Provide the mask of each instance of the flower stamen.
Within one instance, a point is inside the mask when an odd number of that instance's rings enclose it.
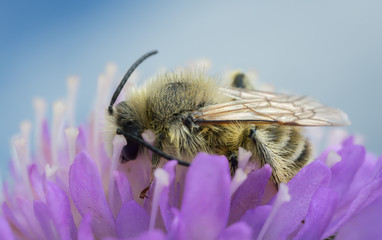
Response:
[[[58,154],[58,150],[60,143],[59,141],[63,125],[64,118],[64,114],[66,109],[66,105],[62,102],[58,101],[53,104],[53,116],[52,137],[52,153],[51,151],[52,157],[52,164],[57,164]]]
[[[334,151],[330,151],[328,154],[327,158],[325,162],[326,165],[330,168],[336,164],[336,163],[341,161],[342,159],[342,158],[338,153]]]
[[[244,171],[243,169],[239,168],[236,171],[231,183],[230,188],[230,196],[232,197],[235,192],[240,186],[247,178],[247,176]]]
[[[32,125],[33,124],[29,121],[23,121],[20,125],[21,136],[25,139],[25,149],[26,153],[25,156],[25,163],[26,165],[30,164],[30,136]]]
[[[69,76],[67,80],[67,87],[68,91],[67,102],[67,110],[68,114],[67,115],[69,123],[69,126],[75,126],[75,105],[78,89],[79,81],[79,77],[75,76]]]
[[[42,162],[41,160],[43,155],[42,144],[42,138],[43,138],[42,134],[43,122],[45,118],[46,110],[46,103],[43,99],[39,98],[35,98],[37,99],[34,99],[33,104],[35,111],[35,144],[37,152],[36,156],[38,160]]]
[[[16,163],[18,172],[25,183],[27,184],[29,180],[28,181],[27,164],[27,158],[28,160],[27,151],[27,143],[24,137],[17,137],[13,139],[13,144],[15,151],[16,154],[15,154],[17,161],[14,162]]]
[[[157,214],[159,206],[159,203],[160,197],[164,187],[168,187],[170,183],[170,179],[169,175],[164,169],[158,168],[157,168],[154,173],[155,183],[154,191],[154,195],[152,205],[152,207],[150,219],[149,230],[153,230],[155,226]]]
[[[239,147],[238,154],[238,168],[243,170],[244,173],[247,166],[249,159],[252,155],[252,153],[251,152],[246,150],[243,148]]]
[[[72,128],[65,129],[65,133],[67,141],[69,154],[70,166],[73,162],[76,154],[76,141],[79,133],[79,129],[78,128],[70,127]]]

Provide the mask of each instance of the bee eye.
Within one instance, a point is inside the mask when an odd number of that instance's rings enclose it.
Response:
[[[129,120],[125,120],[124,123],[126,125],[130,125],[128,126],[133,125],[134,125],[133,122],[134,121]]]
[[[124,163],[131,160],[135,160],[137,158],[138,152],[139,144],[135,142],[129,141],[123,148],[121,152],[120,160],[122,164],[123,163]]]

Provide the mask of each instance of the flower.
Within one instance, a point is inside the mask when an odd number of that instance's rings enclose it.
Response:
[[[226,157],[198,153],[189,169],[177,165],[177,161],[170,161],[154,171],[154,179],[145,199],[139,199],[139,193],[150,184],[151,174],[150,152],[143,153],[135,161],[119,164],[119,155],[126,142],[122,136],[116,136],[113,140],[114,150],[112,158],[107,157],[99,130],[106,94],[105,86],[109,86],[115,67],[109,66],[107,72],[100,79],[95,112],[87,123],[78,127],[73,127],[73,109],[77,80],[69,80],[69,98],[66,103],[60,102],[54,104],[54,114],[51,129],[44,117],[44,103],[41,99],[35,102],[38,122],[36,128],[37,141],[35,154],[30,154],[30,124],[26,122],[21,125],[21,135],[13,140],[14,154],[10,169],[11,179],[4,184],[0,220],[0,239],[7,239],[291,239],[322,239],[334,236],[338,239],[375,239],[381,236],[382,230],[379,226],[382,219],[382,158],[378,158],[367,152],[363,146],[355,144],[353,137],[348,137],[342,144],[328,147],[315,161],[305,167],[287,184],[281,183],[277,192],[270,180],[271,170],[269,164],[250,172],[248,163],[249,153],[241,148],[239,154],[239,167],[232,179]],[[147,130],[142,136],[149,143],[154,142],[154,136]]]

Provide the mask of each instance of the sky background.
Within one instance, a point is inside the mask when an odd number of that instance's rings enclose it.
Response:
[[[32,100],[39,95],[51,103],[66,96],[66,77],[75,74],[81,78],[77,109],[77,123],[85,122],[92,108],[99,74],[103,72],[107,63],[112,62],[119,66],[118,76],[123,75],[125,70],[140,56],[151,49],[158,49],[160,53],[138,68],[142,79],[147,78],[163,67],[172,69],[199,58],[209,58],[212,63],[211,73],[219,73],[228,69],[257,70],[261,82],[273,84],[277,88],[304,95],[310,95],[329,105],[340,108],[347,112],[353,124],[347,128],[351,133],[365,135],[367,149],[381,155],[381,100],[380,95],[382,72],[382,1],[372,0],[272,1],[195,1],[171,1],[93,1],[89,3],[81,1],[0,1],[0,106],[2,110],[0,144],[0,166],[4,166],[10,155],[9,139],[19,132],[20,121],[34,119]]]

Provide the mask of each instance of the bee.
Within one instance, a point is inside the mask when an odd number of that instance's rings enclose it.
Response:
[[[272,167],[272,178],[274,183],[287,182],[292,179],[301,168],[311,161],[312,157],[311,145],[308,139],[303,135],[301,126],[333,126],[350,124],[347,115],[340,110],[323,105],[309,97],[290,95],[247,89],[248,81],[243,73],[237,73],[234,77],[230,87],[219,86],[215,79],[203,73],[194,73],[189,71],[161,74],[141,88],[131,92],[127,99],[113,106],[120,92],[130,75],[139,64],[158,51],[152,51],[141,57],[128,71],[115,91],[106,114],[111,138],[116,134],[123,135],[128,143],[123,147],[120,158],[122,163],[136,159],[138,154],[144,148],[148,148],[153,151],[152,160],[153,169],[162,166],[166,160],[176,159],[179,164],[188,166],[197,153],[202,152],[226,156],[229,162],[232,175],[238,167],[238,150],[240,146],[253,154],[249,160],[261,166],[268,164]],[[156,137],[153,147],[142,140],[141,135],[146,128],[152,130]],[[109,141],[109,148],[113,147]]]

